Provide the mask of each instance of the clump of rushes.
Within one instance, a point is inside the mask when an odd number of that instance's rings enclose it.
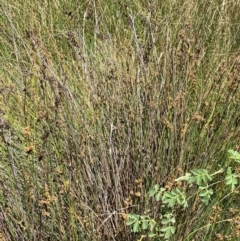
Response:
[[[226,152],[230,147],[239,152],[240,134],[240,92],[239,83],[240,63],[239,54],[240,32],[240,14],[238,1],[229,3],[225,0],[200,1],[180,0],[151,1],[135,0],[97,0],[86,1],[64,0],[44,1],[22,0],[1,1],[0,14],[0,209],[0,232],[10,241],[46,240],[131,241],[142,236],[129,231],[125,221],[128,213],[139,213],[154,220],[167,222],[161,228],[169,226],[173,227],[157,234],[170,234],[178,241],[188,233],[192,240],[216,240],[216,233],[224,237],[237,233],[236,221],[239,204],[235,188],[231,196],[223,181],[228,170],[230,183],[235,180],[234,167],[226,162]],[[187,182],[200,174],[206,178],[210,176],[214,180],[205,179],[210,187]],[[157,183],[160,185],[156,195],[161,195],[159,202],[145,194]],[[187,171],[192,175],[188,181],[174,181],[179,177],[184,176]],[[207,233],[203,226],[211,216]],[[218,170],[220,165],[225,172],[211,176]],[[234,212],[235,222],[219,222],[232,218]],[[181,198],[173,203],[171,196]],[[187,200],[188,208],[182,209]],[[215,200],[216,208],[211,207]],[[173,215],[167,215],[172,209]],[[159,210],[163,218],[159,219]],[[191,234],[191,230],[200,230]],[[186,191],[186,198],[181,192]],[[218,204],[219,196],[223,199]]]

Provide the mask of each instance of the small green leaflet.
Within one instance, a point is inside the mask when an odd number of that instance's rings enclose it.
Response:
[[[229,157],[230,159],[234,159],[236,162],[240,163],[240,153],[231,149],[230,148],[227,152],[229,153]]]

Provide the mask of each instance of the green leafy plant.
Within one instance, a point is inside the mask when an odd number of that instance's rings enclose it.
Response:
[[[171,190],[167,190],[158,184],[156,184],[149,190],[148,195],[149,198],[155,198],[156,201],[160,202],[162,211],[165,209],[167,213],[161,212],[159,223],[148,215],[128,214],[128,218],[126,222],[127,226],[132,226],[132,230],[134,233],[143,232],[147,233],[148,237],[158,241],[164,240],[166,241],[170,239],[174,234],[176,230],[176,219],[175,214],[177,209],[180,208],[184,210],[188,207],[188,202],[194,195],[189,197],[185,191],[179,188],[174,188]],[[198,195],[202,203],[206,205],[210,205],[211,198],[214,192],[213,188],[209,188],[215,184],[209,184],[217,174],[224,173],[224,171],[226,175],[224,180],[225,186],[231,186],[231,192],[233,192],[236,187],[238,183],[239,175],[234,171],[232,167],[228,167],[225,171],[223,168],[211,174],[205,169],[194,169],[182,176],[174,180],[176,182],[180,182],[185,181],[190,187],[194,185],[197,187],[197,191],[195,195]],[[240,163],[240,154],[236,151],[228,150],[229,158],[234,160],[236,163]],[[146,236],[146,235],[142,235],[141,239]]]
[[[229,157],[230,159],[234,159],[236,162],[240,163],[240,153],[231,149],[230,148],[227,152],[229,153]]]

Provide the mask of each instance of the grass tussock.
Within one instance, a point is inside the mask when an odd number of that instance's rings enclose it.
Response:
[[[0,5],[0,90],[1,94],[0,125],[1,130],[0,151],[0,214],[1,232],[7,240],[138,240],[125,225],[126,214],[132,212],[143,212],[150,208],[153,216],[160,215],[146,197],[146,193],[152,185],[157,183],[168,187],[176,177],[192,168],[206,167],[213,171],[226,162],[225,152],[230,147],[239,150],[240,132],[240,101],[239,4],[228,1],[149,1],[94,1],[83,2],[58,0],[50,1],[9,1]],[[231,237],[234,241],[239,233],[233,222],[217,222],[239,216],[239,205],[236,194],[226,199],[227,191],[221,188],[207,210],[196,202],[185,212],[178,215],[179,226],[173,240],[215,240],[221,237]],[[210,228],[203,228],[211,222]]]

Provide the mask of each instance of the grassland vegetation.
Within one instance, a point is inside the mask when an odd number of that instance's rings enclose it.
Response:
[[[156,185],[170,192],[176,188],[176,179],[194,170],[205,170],[209,173],[215,173],[221,168],[232,166],[233,160],[228,158],[227,150],[232,149],[238,152],[240,148],[240,18],[239,3],[225,0],[200,1],[116,0],[88,0],[84,1],[62,0],[44,1],[24,0],[8,0],[0,3],[0,197],[0,228],[2,240],[56,240],[119,241],[148,240],[142,233],[132,232],[126,221],[131,213],[150,216],[154,220],[159,220],[161,207],[155,198],[149,200],[148,191]],[[179,224],[170,239],[184,241],[235,240],[239,238],[239,184],[234,185],[234,194],[226,187],[224,178],[219,173],[214,180],[219,183],[207,206],[200,203],[197,195],[189,200],[187,210],[176,209],[174,216]],[[185,188],[186,198],[196,194],[197,187]]]

